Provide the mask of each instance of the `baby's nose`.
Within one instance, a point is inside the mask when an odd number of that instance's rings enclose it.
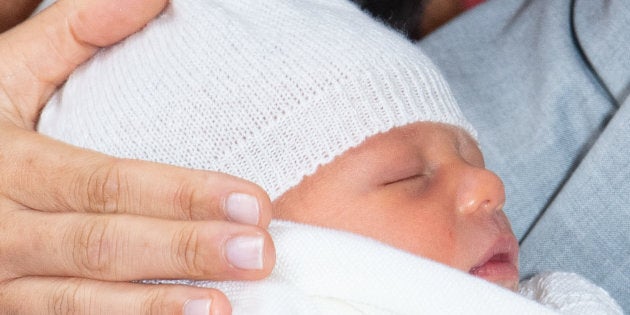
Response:
[[[456,192],[457,211],[462,214],[471,214],[478,211],[494,212],[502,209],[505,200],[505,195],[503,183],[499,177],[494,173],[486,169],[469,166],[466,166],[459,178],[460,180]]]

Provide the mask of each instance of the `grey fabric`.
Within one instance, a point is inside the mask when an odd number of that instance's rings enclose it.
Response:
[[[575,10],[576,33],[587,57],[604,83],[605,89],[590,70],[573,41],[570,26],[571,6],[569,0],[494,0],[486,3],[458,18],[419,43],[445,74],[464,112],[477,129],[488,167],[498,173],[506,185],[506,211],[521,242],[521,270],[524,277],[543,271],[560,270],[580,273],[608,290],[619,302],[626,312],[630,313],[630,182],[630,47],[630,2],[623,0],[594,1],[577,0]],[[606,89],[610,90],[615,100],[609,99]]]

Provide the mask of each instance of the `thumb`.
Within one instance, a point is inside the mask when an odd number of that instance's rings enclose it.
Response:
[[[7,32],[0,34],[0,100],[0,108],[4,114],[9,113],[9,117],[14,123],[32,129],[41,108],[58,85],[62,83],[77,66],[92,56],[98,48],[113,44],[138,30],[165,8],[168,0],[60,0],[39,14]]]
[[[76,40],[92,45],[101,47],[113,44],[133,33],[137,31],[163,10],[169,0],[76,0],[74,1],[65,1],[71,6],[67,10],[69,20],[69,27],[74,34]]]

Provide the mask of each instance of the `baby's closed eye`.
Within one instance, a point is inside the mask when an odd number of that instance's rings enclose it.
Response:
[[[392,178],[382,183],[382,188],[397,191],[402,196],[415,198],[423,194],[430,185],[431,177],[429,172],[422,170],[416,170],[412,172],[404,172],[396,177],[389,177]]]
[[[386,186],[396,184],[413,182],[421,180],[425,180],[427,175],[429,175],[424,172],[418,172],[408,175],[397,176],[396,179],[386,181],[381,185]]]

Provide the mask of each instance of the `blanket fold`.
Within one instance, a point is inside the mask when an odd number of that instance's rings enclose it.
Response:
[[[261,281],[250,281],[220,282],[179,280],[162,282],[217,288],[223,291],[232,302],[234,314],[459,314],[551,314],[555,312],[531,300],[493,284],[438,263],[413,255],[368,238],[340,231],[283,221],[273,221],[269,228],[277,249],[277,264],[270,277]]]

